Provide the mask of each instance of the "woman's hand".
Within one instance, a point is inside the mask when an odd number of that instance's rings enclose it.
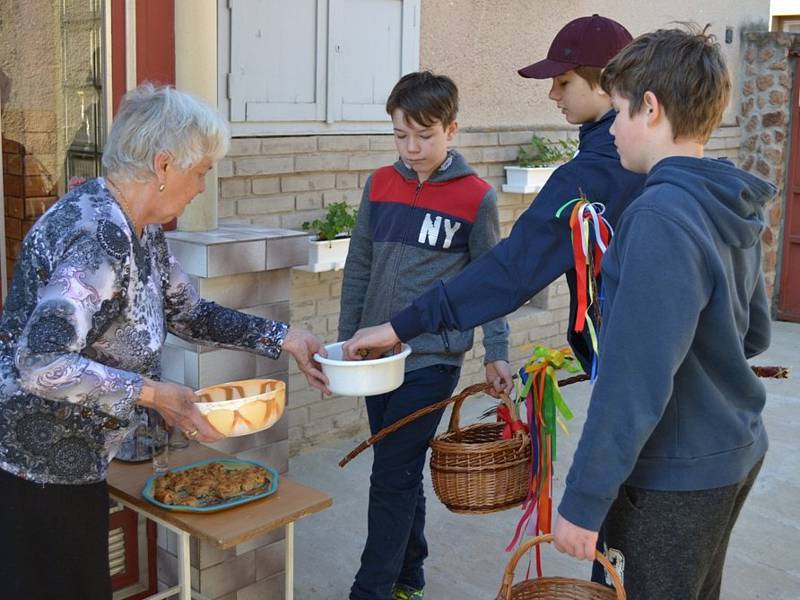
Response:
[[[486,392],[494,398],[499,398],[499,393],[504,392],[509,395],[513,388],[513,384],[512,375],[509,363],[503,359],[485,364],[485,370],[486,382],[493,386]]]
[[[318,338],[308,331],[301,329],[291,328],[284,339],[282,347],[293,356],[300,370],[305,376],[310,385],[326,394],[332,394],[328,388],[328,378],[322,373],[320,365],[312,358],[316,352],[321,356],[327,357],[327,353],[323,345]]]
[[[191,439],[195,439],[202,442],[213,442],[225,437],[213,428],[195,405],[196,397],[193,391],[185,386],[145,379],[139,404],[147,408],[152,408],[161,414],[167,424],[179,428]]]
[[[344,343],[342,348],[345,360],[358,360],[378,358],[397,345],[401,342],[390,323],[387,322],[381,325],[359,329],[351,339]]]

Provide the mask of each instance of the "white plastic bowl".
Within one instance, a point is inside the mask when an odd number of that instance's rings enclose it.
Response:
[[[318,354],[314,354],[314,359],[320,363],[323,372],[329,379],[329,388],[333,393],[350,396],[368,396],[386,393],[397,389],[404,381],[405,358],[411,353],[411,347],[404,343],[400,352],[391,356],[377,359],[354,361],[343,360],[342,346],[344,342],[324,346],[329,356],[324,358]]]

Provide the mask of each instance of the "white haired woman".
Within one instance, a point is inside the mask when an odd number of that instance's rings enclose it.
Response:
[[[35,224],[24,240],[0,324],[0,580],[4,597],[34,600],[48,598],[92,600],[111,598],[108,564],[108,499],[105,481],[108,463],[138,423],[142,407],[155,409],[169,423],[199,441],[213,441],[221,437],[196,410],[192,389],[159,381],[163,341],[168,331],[190,341],[252,352],[275,359],[284,350],[293,355],[311,384],[324,391],[328,382],[311,358],[321,343],[310,333],[289,328],[288,324],[252,316],[203,300],[170,254],[160,225],[181,214],[193,197],[204,190],[206,172],[228,151],[229,135],[225,122],[209,107],[186,94],[145,84],[127,94],[112,125],[103,157],[107,177],[94,179],[66,194]]]

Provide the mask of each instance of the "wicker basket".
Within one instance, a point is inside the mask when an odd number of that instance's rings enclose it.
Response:
[[[542,577],[513,584],[514,572],[518,562],[525,553],[532,547],[541,543],[548,543],[552,541],[552,535],[545,535],[530,539],[522,544],[511,558],[505,570],[501,586],[497,596],[498,600],[626,600],[626,595],[623,584],[616,570],[604,555],[596,551],[595,557],[603,566],[611,577],[614,589],[593,582],[561,577]]]
[[[383,429],[358,446],[338,463],[342,467],[365,449],[373,445],[394,431],[424,415],[441,409],[451,403],[455,403],[447,432],[432,439],[431,473],[434,490],[439,498],[447,508],[457,513],[480,514],[494,512],[517,506],[524,501],[528,494],[531,463],[531,442],[529,434],[519,431],[510,440],[502,439],[501,433],[505,425],[501,423],[491,423],[471,425],[463,429],[459,427],[460,408],[465,398],[489,390],[490,384],[475,384],[464,389],[460,394],[418,410]],[[512,401],[505,395],[502,400],[510,407]]]
[[[432,451],[430,463],[432,481],[435,492],[443,504],[453,512],[475,514],[489,513],[504,510],[522,504],[529,492],[532,449],[530,435],[526,432],[519,431],[510,439],[501,438],[505,423],[482,423],[460,428],[460,408],[466,396],[461,393],[454,404],[447,432],[435,437],[430,444]]]

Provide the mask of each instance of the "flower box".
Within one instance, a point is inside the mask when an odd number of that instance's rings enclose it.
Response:
[[[529,167],[505,166],[506,176],[506,184],[504,184],[502,190],[509,193],[537,193],[543,186],[551,175],[559,165],[554,166],[540,167]]]
[[[317,272],[343,269],[349,247],[350,237],[339,237],[333,240],[318,241],[315,236],[309,236],[309,259],[308,266],[302,269],[313,272]]]

